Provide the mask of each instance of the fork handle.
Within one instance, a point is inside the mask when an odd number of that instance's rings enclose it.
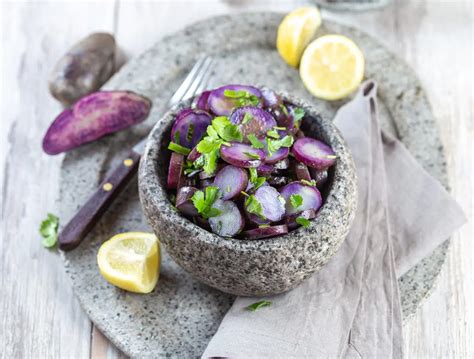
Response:
[[[127,158],[123,160],[121,164],[117,166],[109,176],[105,178],[96,191],[84,205],[80,209],[61,231],[58,238],[60,249],[66,251],[76,248],[99,220],[103,214],[118,195],[132,178],[137,171],[140,158],[141,155],[132,150],[128,154]]]

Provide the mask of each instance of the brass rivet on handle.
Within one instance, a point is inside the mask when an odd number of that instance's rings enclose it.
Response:
[[[132,159],[128,158],[123,161],[124,165],[128,167],[132,166],[134,162],[133,161]]]
[[[103,188],[104,191],[108,191],[112,190],[113,186],[111,183],[108,182],[104,184],[102,188]]]

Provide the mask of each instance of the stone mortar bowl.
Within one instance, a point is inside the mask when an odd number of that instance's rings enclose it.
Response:
[[[183,108],[190,107],[192,100],[182,102],[173,110],[168,112],[159,120],[150,133],[139,171],[139,192],[142,205],[146,218],[171,257],[184,269],[203,283],[227,293],[243,296],[263,296],[281,293],[292,289],[325,265],[337,251],[347,235],[356,210],[356,178],[354,165],[351,154],[340,133],[330,120],[321,118],[315,108],[299,100],[285,94],[281,94],[286,101],[303,108],[306,113],[302,128],[308,137],[320,139],[332,147],[338,157],[336,164],[332,166],[326,191],[322,193],[324,201],[316,217],[307,228],[301,227],[285,235],[259,240],[246,240],[221,237],[200,227],[181,215],[172,205],[166,186],[166,182],[170,153],[167,149],[170,139],[170,131],[177,112]]]

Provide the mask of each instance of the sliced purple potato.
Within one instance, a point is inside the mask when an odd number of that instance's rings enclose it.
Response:
[[[317,170],[313,168],[310,168],[311,177],[316,181],[316,184],[317,188],[321,189],[327,181],[328,179],[328,171],[327,169],[321,170]]]
[[[238,91],[245,91],[259,98],[262,96],[260,90],[252,86],[238,85],[226,85],[211,91],[208,98],[207,103],[211,111],[215,114],[219,116],[229,116],[234,108],[238,107],[238,101],[233,98],[227,97],[224,95],[225,90]]]
[[[257,215],[251,213],[245,212],[248,222],[257,226],[270,224],[272,222],[268,219],[264,219],[260,217]]]
[[[196,146],[206,132],[207,128],[211,123],[212,118],[207,112],[200,110],[185,109],[178,113],[177,115],[171,131],[171,141],[175,142],[182,146],[190,149]]]
[[[232,123],[237,125],[242,133],[245,142],[249,142],[247,138],[248,134],[254,134],[257,138],[261,138],[265,137],[267,132],[277,125],[275,120],[271,114],[265,110],[254,106],[246,106],[235,109],[229,118]]]
[[[96,92],[81,99],[71,108],[64,110],[53,122],[48,129],[44,137],[42,146],[44,151],[48,154],[52,155],[67,151],[78,147],[84,144],[98,139],[106,135],[119,131],[143,121],[148,116],[151,106],[151,101],[144,97],[129,91],[103,91]]]
[[[182,213],[187,216],[197,216],[198,212],[193,203],[192,198],[194,194],[198,189],[194,187],[186,186],[182,186],[184,187],[179,188],[177,192],[176,199],[176,208]]]
[[[317,211],[313,209],[309,209],[303,211],[296,214],[290,215],[285,218],[285,221],[289,229],[291,230],[301,226],[300,224],[296,222],[297,217],[301,217],[305,219],[310,220],[316,217]]]
[[[276,189],[270,186],[262,186],[256,190],[254,195],[256,199],[260,204],[262,208],[262,216],[272,222],[276,222],[282,219],[285,213],[285,200]]]
[[[265,159],[265,152],[262,150],[253,148],[253,147],[247,144],[235,142],[231,142],[230,146],[222,145],[220,149],[220,154],[223,160],[232,165],[239,167],[250,168],[254,167],[254,168],[258,167],[262,164]]]
[[[201,155],[197,149],[197,146],[195,146],[188,155],[187,158],[187,160],[193,162],[197,160]]]
[[[307,166],[301,162],[295,161],[294,164],[294,172],[298,180],[302,180],[311,181],[311,176]]]
[[[321,207],[322,203],[322,198],[320,193],[316,187],[306,185],[300,182],[295,181],[290,183],[286,185],[282,188],[280,190],[281,195],[285,198],[286,202],[286,216],[292,215],[306,210],[312,209],[316,211]],[[291,199],[291,195],[300,195],[303,201],[299,207],[293,207]]]
[[[271,186],[280,187],[287,185],[289,182],[290,184],[290,180],[288,177],[284,176],[272,176],[268,178],[268,182]]]
[[[269,177],[272,173],[274,169],[274,166],[269,164],[265,164],[267,163],[263,164],[258,167],[257,168],[257,175],[260,176],[265,177]]]
[[[274,169],[279,170],[285,170],[289,168],[290,166],[290,162],[288,158],[287,157],[281,160],[280,160],[274,164]]]
[[[172,152],[171,155],[169,167],[168,171],[167,184],[168,189],[177,189],[178,185],[178,183],[182,174],[184,160],[184,156],[175,152]]]
[[[222,168],[217,174],[214,180],[214,185],[218,187],[222,193],[222,199],[227,200],[233,198],[238,195],[247,188],[248,182],[248,176],[247,171],[241,168],[229,165]]]
[[[288,232],[288,228],[286,224],[281,225],[261,227],[244,231],[241,236],[246,239],[253,240],[267,238],[287,234]]]
[[[210,226],[213,232],[221,236],[226,237],[232,237],[241,232],[245,225],[244,219],[239,209],[235,203],[231,201],[225,201],[220,199],[213,203],[212,207],[217,209],[221,212],[218,216],[212,217],[208,219]]]
[[[307,137],[301,138],[295,141],[293,145],[292,152],[297,160],[301,162],[310,167],[315,168],[319,170],[328,168],[334,164],[336,160],[336,156],[333,150],[329,146],[322,142],[312,138]]]
[[[275,164],[289,156],[289,148],[285,147],[282,147],[275,152],[270,155],[268,152],[267,147],[267,143],[265,140],[264,147],[266,155],[265,163],[271,164]]]
[[[261,92],[263,100],[263,104],[265,108],[274,109],[280,109],[283,102],[282,98],[274,91],[268,88],[265,87],[261,89]]]
[[[196,108],[201,110],[208,111],[209,111],[208,99],[211,92],[212,91],[204,91],[199,97],[196,102]]]
[[[192,178],[184,174],[184,172],[183,170],[178,180],[177,187],[177,189],[188,186],[194,186],[195,184],[194,178]]]

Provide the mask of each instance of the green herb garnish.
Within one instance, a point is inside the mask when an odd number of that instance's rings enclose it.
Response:
[[[59,218],[51,213],[48,213],[47,218],[41,222],[39,230],[40,233],[43,238],[42,245],[47,248],[51,248],[55,246],[57,242],[58,236]]]
[[[289,115],[288,111],[285,105],[283,104],[281,104],[280,107],[284,115],[287,116]]]
[[[174,141],[176,144],[180,144],[180,131],[176,131],[174,135]]]
[[[305,114],[305,113],[304,109],[300,108],[296,108],[293,110],[294,116],[293,114],[293,119],[295,124],[302,120]]]
[[[274,126],[273,129],[276,130],[282,130],[283,131],[287,129],[286,127]]]
[[[293,208],[297,208],[301,206],[303,203],[303,198],[301,195],[297,194],[292,194],[290,197],[290,202],[293,207]]]
[[[236,91],[227,89],[223,91],[225,97],[233,99],[236,106],[236,107],[240,107],[249,105],[256,106],[258,105],[260,101],[258,97],[254,95],[247,91],[242,90]]]
[[[191,150],[176,143],[172,142],[170,142],[168,148],[170,150],[177,153],[187,156],[191,151]]]
[[[258,228],[268,228],[271,226],[268,224],[261,224],[263,225],[259,225]]]
[[[243,136],[238,126],[230,122],[228,118],[224,116],[220,116],[212,119],[212,126],[216,131],[220,138],[226,141],[233,141],[242,142]]]
[[[257,172],[256,168],[249,168],[250,178],[250,182],[253,184],[254,188],[254,189],[258,189],[260,187],[265,183],[266,179],[265,177],[259,177]]]
[[[293,144],[294,140],[292,136],[288,135],[281,139],[274,139],[267,137],[266,140],[267,146],[267,150],[270,156],[281,148],[284,147],[291,147]]]
[[[306,185],[311,186],[316,186],[317,184],[315,180],[313,179],[310,181],[303,179],[301,179],[300,182]]]
[[[220,197],[219,188],[215,186],[209,186],[205,188],[205,192],[201,191],[196,191],[192,197],[192,201],[199,214],[201,214],[204,218],[208,218],[217,216],[221,214],[221,211],[216,208],[211,207],[215,202]]]
[[[310,221],[307,219],[301,216],[298,216],[296,219],[296,223],[297,223],[304,227],[308,227],[310,225]]]
[[[229,184],[226,188],[226,193],[230,193],[231,191],[231,187]]]
[[[280,136],[276,130],[268,130],[270,131],[266,131],[268,132],[266,133],[268,137],[270,137],[274,139],[279,139],[280,137]]]
[[[249,194],[244,191],[239,192],[246,197],[249,197]]]
[[[253,120],[253,116],[249,113],[246,112],[243,119],[242,120],[241,124],[246,124],[252,120]]]
[[[187,141],[190,142],[192,141],[192,137],[194,133],[194,124],[192,123],[190,123],[188,127],[188,129],[186,137]]]
[[[251,196],[248,196],[245,202],[245,207],[247,211],[247,212],[252,213],[258,216],[263,219],[266,219],[263,214],[263,208],[259,201],[258,201],[254,195],[249,195]]]
[[[252,159],[259,160],[260,160],[260,156],[258,154],[249,152],[244,152],[245,155]]]
[[[250,305],[245,308],[246,310],[254,312],[255,311],[259,309],[264,307],[271,306],[272,304],[272,302],[267,300],[261,300]]]
[[[260,149],[264,148],[264,144],[259,140],[258,139],[254,134],[250,134],[246,136],[248,137],[247,138],[250,142],[253,148]]]

